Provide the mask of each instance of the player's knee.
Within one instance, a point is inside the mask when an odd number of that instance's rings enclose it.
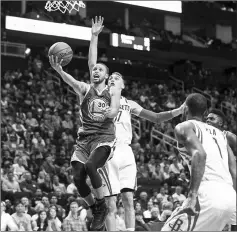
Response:
[[[133,192],[124,192],[120,195],[122,195],[122,200],[125,210],[128,209],[128,210],[132,210],[134,209],[133,198]]]
[[[116,196],[114,196],[106,198],[107,204],[109,210],[109,214],[114,214],[115,215],[117,211],[116,202]]]
[[[93,160],[88,160],[85,164],[85,168],[88,174],[89,174],[94,171],[96,171],[96,168],[92,161]]]
[[[77,187],[80,186],[84,186],[82,185],[86,184],[86,178],[83,176],[79,174],[81,173],[75,173],[73,178],[74,182]]]

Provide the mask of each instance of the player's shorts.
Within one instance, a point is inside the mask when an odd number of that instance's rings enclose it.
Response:
[[[110,135],[100,135],[96,134],[96,135],[83,136],[79,137],[77,141],[77,145],[76,149],[73,154],[71,158],[71,162],[75,161],[80,162],[85,164],[87,161],[90,155],[99,147],[103,146],[107,146],[111,147],[111,153],[109,157],[108,156],[108,160],[112,157],[115,144],[116,141],[114,136]]]
[[[236,209],[236,193],[232,186],[225,184],[217,182],[206,181],[201,183],[197,200],[196,208],[197,214],[193,216],[183,210],[182,206],[177,208],[166,222],[161,231],[222,231],[225,226],[230,220],[230,218],[233,214]]]
[[[107,172],[106,176],[105,174],[100,172],[102,177],[104,189],[104,194],[105,196],[109,196],[116,195],[120,193],[122,189],[128,189],[135,190],[137,185],[136,186],[137,182],[136,179],[137,171],[136,164],[133,152],[131,148],[128,144],[116,144],[116,145],[112,159],[109,160],[102,171],[103,172]],[[108,176],[108,178],[107,179],[104,177]]]

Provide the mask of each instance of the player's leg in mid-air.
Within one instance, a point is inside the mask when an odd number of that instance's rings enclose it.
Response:
[[[122,197],[122,201],[125,211],[125,223],[127,230],[134,231],[135,227],[135,213],[134,209],[133,200],[134,191],[136,187],[136,173],[137,173],[135,160],[134,155],[130,146],[126,144],[122,145],[117,145],[115,149],[113,158],[107,163],[106,168],[107,169],[110,182],[110,192],[107,184],[105,184],[105,196],[106,196],[109,209],[109,213],[106,219],[106,224],[107,230],[112,231],[116,229],[116,195],[120,192]]]
[[[93,216],[93,220],[91,226],[91,230],[100,230],[103,225],[108,212],[108,209],[105,202],[104,193],[102,182],[100,175],[97,170],[105,165],[110,156],[112,147],[114,146],[114,141],[112,137],[106,136],[90,136],[89,139],[85,139],[78,142],[78,146],[72,157],[71,162],[72,165],[75,184],[81,197],[85,200],[90,207],[92,211]],[[93,187],[96,199],[93,197],[90,189],[86,182],[87,174],[90,178],[92,187]],[[85,151],[89,151],[88,153]]]

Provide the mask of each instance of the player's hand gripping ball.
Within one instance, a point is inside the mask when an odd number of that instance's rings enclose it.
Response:
[[[58,57],[58,61],[61,65],[61,66],[65,66],[71,62],[73,56],[73,52],[70,46],[67,44],[63,42],[58,42],[54,44],[49,48],[48,54],[49,58],[51,56]],[[63,61],[60,63],[60,62],[62,59]]]

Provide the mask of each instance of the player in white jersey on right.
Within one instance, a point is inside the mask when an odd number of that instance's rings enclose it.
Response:
[[[132,114],[155,123],[160,123],[171,119],[183,113],[184,108],[184,104],[178,108],[171,111],[156,113],[145,109],[135,102],[131,100],[127,100],[125,97],[121,97],[120,102],[120,111],[115,119],[116,135],[116,145],[112,159],[106,164],[105,170],[108,174],[104,187],[104,194],[107,198],[109,209],[109,213],[106,220],[106,227],[108,231],[116,231],[116,204],[117,196],[120,192],[125,210],[125,222],[127,230],[131,231],[135,231],[135,214],[133,202],[133,195],[136,188],[136,177],[137,171],[135,159],[133,152],[130,146],[132,139],[132,129],[131,116]],[[109,77],[108,86],[119,85],[123,90],[124,86],[123,76],[117,72],[115,72]]]
[[[211,109],[208,114],[207,116],[206,123],[209,125],[211,125],[221,130],[226,138],[227,141],[235,156],[236,158],[237,156],[237,136],[231,132],[229,131],[225,131],[224,128],[224,124],[226,120],[226,118],[224,114],[221,110],[217,109]],[[233,231],[237,231],[236,218],[236,210],[235,213],[231,216],[230,221],[228,226],[230,226],[232,232]],[[236,191],[236,175],[235,178],[233,179],[233,183]]]
[[[236,209],[236,193],[233,186],[232,176],[236,176],[236,165],[235,158],[232,151],[228,145],[226,138],[220,130],[203,122],[203,117],[204,113],[207,109],[207,100],[203,95],[194,93],[188,96],[186,100],[186,105],[187,121],[177,125],[175,129],[175,134],[178,141],[178,148],[182,157],[187,163],[191,172],[190,187],[188,197],[181,206],[174,211],[163,227],[161,231],[222,231],[225,226],[229,221],[231,216]]]

